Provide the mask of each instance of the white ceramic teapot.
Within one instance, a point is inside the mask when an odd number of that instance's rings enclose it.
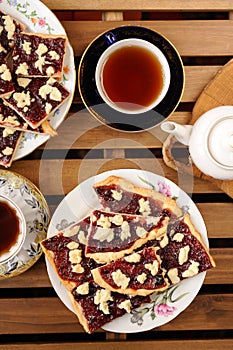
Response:
[[[189,153],[195,165],[204,173],[216,179],[229,180],[233,180],[233,106],[221,106],[210,110],[202,115],[195,123],[194,125],[182,125],[172,122],[163,122],[161,125],[161,129],[166,132],[173,134],[179,142],[189,146]]]

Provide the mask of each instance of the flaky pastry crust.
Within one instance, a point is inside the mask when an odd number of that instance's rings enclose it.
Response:
[[[71,281],[65,280],[61,278],[57,270],[57,267],[54,260],[54,253],[51,251],[45,248],[44,244],[43,246],[43,240],[40,245],[41,245],[42,249],[43,252],[56,273],[56,274],[60,280],[66,288],[68,291],[72,291],[76,286],[76,283]]]
[[[182,215],[182,211],[181,210],[177,205],[176,201],[170,197],[166,196],[159,192],[155,190],[147,188],[134,186],[131,182],[128,181],[123,178],[113,175],[109,176],[109,177],[102,181],[95,183],[94,186],[95,189],[102,186],[106,186],[115,185],[119,186],[122,190],[138,194],[145,197],[149,197],[159,202],[161,206],[162,209],[169,209],[174,215],[178,216]]]
[[[196,229],[191,221],[190,216],[189,214],[186,214],[183,220],[185,224],[189,227],[191,233],[200,243],[208,256],[213,267],[217,266],[216,265],[215,262],[213,258],[210,254],[206,246],[203,241],[202,236],[200,234]]]
[[[138,238],[133,244],[130,248],[114,252],[102,252],[90,253],[86,253],[86,256],[92,258],[99,263],[107,263],[121,258],[128,254],[132,253],[135,249],[139,248],[145,244],[150,240],[152,240],[158,238],[163,235],[166,231],[167,226],[169,219],[168,217],[165,217],[163,221],[163,226],[157,229],[153,229],[149,232],[148,233],[145,238]]]

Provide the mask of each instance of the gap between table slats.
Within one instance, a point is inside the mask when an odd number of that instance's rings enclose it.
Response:
[[[35,343],[27,344],[12,344],[0,345],[0,349],[9,350],[17,350],[21,349],[30,350],[38,349],[45,350],[62,350],[66,349],[73,350],[117,350],[115,349],[124,350],[141,350],[142,348],[145,350],[165,350],[163,349],[175,350],[179,349],[180,350],[215,350],[230,349],[232,346],[232,339],[215,339],[213,342],[213,339],[202,339],[200,340],[185,340],[187,341],[179,340],[172,341],[170,340],[158,340],[150,341],[146,340],[136,341],[116,341],[100,342],[96,341],[91,343],[89,342],[72,342],[57,343],[56,341],[53,343],[41,343],[35,346]]]

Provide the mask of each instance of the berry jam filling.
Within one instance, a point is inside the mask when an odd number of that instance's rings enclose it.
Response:
[[[6,29],[5,21],[6,17],[6,15],[1,12],[0,13],[0,26],[2,29],[0,35],[0,40],[1,44],[4,49],[4,50],[1,51],[0,56],[1,57],[6,57],[9,52],[10,52],[14,41],[13,42],[13,38],[11,39],[9,39],[9,33]],[[15,33],[20,33],[22,29],[20,25],[18,24],[13,20],[13,22],[15,26]]]
[[[95,188],[95,190],[100,199],[101,203],[105,208],[109,208],[111,211],[115,212],[131,214],[135,214],[139,215],[143,213],[140,212],[140,205],[139,200],[143,198],[146,202],[147,200],[151,211],[149,215],[154,216],[160,216],[162,212],[162,203],[151,198],[147,197],[141,195],[126,191],[122,191],[119,186],[113,185],[107,186],[102,186]],[[112,190],[121,193],[121,198],[119,201],[114,199]]]
[[[92,279],[91,270],[99,266],[94,260],[89,258],[85,257],[83,252],[82,257],[81,265],[84,269],[84,273],[76,273],[72,271],[72,265],[69,261],[69,254],[70,250],[67,246],[68,243],[76,241],[74,238],[64,237],[61,233],[60,235],[54,236],[48,239],[42,243],[46,249],[52,251],[54,254],[54,260],[59,276],[64,280],[69,280],[81,284]],[[78,249],[80,249],[84,252],[84,245],[79,243]]]
[[[127,312],[123,309],[118,307],[123,301],[130,299],[131,303],[131,310],[142,305],[142,303],[146,303],[150,302],[150,297],[143,297],[137,296],[131,298],[125,295],[117,293],[111,292],[112,301],[107,301],[109,312],[109,314],[104,314],[99,308],[99,306],[94,303],[94,298],[97,291],[101,289],[98,285],[93,282],[89,282],[89,295],[81,295],[76,293],[75,288],[72,293],[76,301],[81,307],[84,315],[87,321],[89,330],[91,333],[98,329],[106,323],[112,320],[125,314]]]
[[[145,248],[140,254],[141,258],[139,263],[128,262],[123,258],[118,260],[113,263],[106,266],[102,266],[99,270],[102,277],[107,283],[115,289],[119,288],[114,282],[112,277],[112,273],[120,269],[125,276],[130,279],[129,283],[127,288],[131,288],[136,290],[141,288],[149,290],[153,290],[164,287],[167,285],[164,279],[162,274],[162,270],[159,268],[157,273],[154,277],[150,272],[145,266],[147,264],[152,264],[157,258],[155,253],[153,249],[149,248]],[[146,280],[141,284],[136,278],[143,273],[146,274]]]
[[[53,38],[46,38],[41,36],[35,35],[30,35],[23,33],[20,34],[15,34],[14,38],[13,61],[13,71],[16,71],[18,67],[21,63],[27,63],[28,67],[28,76],[47,76],[46,72],[49,67],[53,67],[54,73],[61,72],[65,50],[66,39],[61,37]],[[44,44],[48,51],[42,53],[43,61],[43,65],[38,68],[37,69],[35,64],[39,58],[38,52],[38,48],[40,44]],[[28,53],[22,49],[24,42],[30,43],[30,48],[32,48]],[[49,52],[56,52],[56,59],[52,59],[53,57]],[[18,59],[14,59],[15,56]]]
[[[6,80],[2,78],[2,75],[0,75],[0,94],[3,98],[4,96],[4,95],[9,93],[13,91],[14,91],[14,86],[12,81],[11,80]],[[8,71],[9,73],[9,69],[7,64],[3,58],[2,60],[0,55],[0,69],[4,68],[2,69],[4,70],[0,72],[3,73]],[[10,79],[10,77],[8,78]]]
[[[191,261],[199,262],[198,271],[201,272],[211,268],[212,264],[210,259],[205,249],[198,239],[192,234],[187,224],[182,221],[177,221],[169,225],[167,234],[169,241],[167,245],[163,248],[157,249],[157,255],[159,255],[162,262],[161,267],[168,271],[173,268],[178,268],[178,276],[183,280],[182,273],[188,269],[191,264]],[[181,265],[179,263],[179,257],[180,249],[186,246],[189,246],[188,261]],[[184,236],[181,242],[178,242],[172,239],[176,233],[180,233],[184,235]],[[146,246],[160,246],[159,240],[154,240],[147,243]]]
[[[160,218],[157,224],[154,224],[147,220],[147,218],[142,216],[138,217],[126,215],[122,214],[123,220],[127,222],[129,226],[129,233],[122,240],[122,235],[124,236],[123,230],[121,226],[118,226],[111,222],[111,226],[109,229],[109,235],[113,234],[113,238],[110,242],[106,239],[101,241],[94,238],[98,230],[97,221],[93,222],[90,234],[88,240],[88,246],[86,252],[90,253],[103,252],[115,252],[129,248],[134,244],[134,242],[140,238],[137,233],[137,228],[144,229],[147,233],[156,228],[157,230],[163,226],[163,217]],[[96,216],[97,220],[101,217],[101,211],[95,211],[93,214]],[[105,212],[103,216],[110,217],[114,217],[115,214]]]
[[[14,97],[16,96],[14,92],[6,101],[9,105],[19,113],[27,122],[33,125],[41,122],[48,114],[46,110],[46,106],[47,104],[51,105],[51,109],[49,113],[53,110],[58,106],[68,97],[69,93],[64,87],[55,80],[50,86],[57,89],[61,95],[61,100],[57,101],[50,98],[50,94],[46,94],[46,98],[42,98],[39,94],[39,91],[42,86],[45,86],[48,81],[48,78],[33,78],[29,84],[26,88],[19,86],[16,81],[14,81],[15,91],[17,93],[22,93],[28,96],[28,103],[26,107],[19,107],[17,101]]]
[[[5,163],[5,164],[9,163],[13,155],[15,149],[17,145],[19,139],[21,135],[21,131],[17,131],[15,130],[13,134],[8,134],[7,136],[3,136],[4,134],[4,128],[0,128],[0,151],[1,157],[0,155],[1,162]],[[4,154],[4,150],[6,150],[9,146],[9,149],[12,149],[12,153],[8,154]]]

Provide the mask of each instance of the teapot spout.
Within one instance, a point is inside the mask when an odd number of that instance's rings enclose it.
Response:
[[[192,127],[192,125],[181,125],[177,123],[173,122],[163,122],[161,125],[161,129],[166,132],[174,135],[178,141],[185,145],[189,145],[189,141],[191,133]]]

